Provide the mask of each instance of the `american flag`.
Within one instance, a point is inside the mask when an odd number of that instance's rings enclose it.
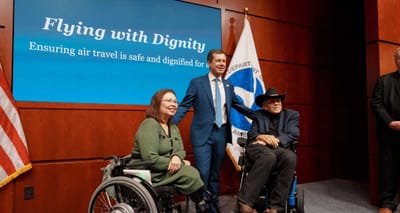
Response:
[[[32,168],[29,158],[29,154],[26,140],[20,119],[17,107],[5,78],[4,72],[0,62],[0,188],[7,184],[15,178]]]

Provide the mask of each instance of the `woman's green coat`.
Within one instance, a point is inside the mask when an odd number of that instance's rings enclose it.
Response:
[[[170,134],[169,138],[159,123],[154,118],[146,118],[141,124],[137,131],[135,138],[135,144],[132,152],[134,156],[140,154],[142,160],[155,160],[155,164],[151,168],[151,173],[153,186],[174,185],[182,194],[190,194],[199,189],[204,185],[197,170],[193,167],[184,164],[183,159],[185,158],[186,154],[178,127],[174,124],[169,125]],[[170,174],[167,169],[171,158],[176,155],[182,160],[182,168],[173,174]]]

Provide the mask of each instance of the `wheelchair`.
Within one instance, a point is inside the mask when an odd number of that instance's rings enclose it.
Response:
[[[293,179],[287,202],[285,206],[284,213],[305,213],[304,206],[304,190],[297,190],[297,176],[295,171],[293,175]],[[246,162],[246,154],[247,142],[246,138],[239,137],[237,140],[238,145],[242,147],[240,154],[238,163],[241,168],[241,176],[239,188],[239,192],[242,187],[242,185],[251,166],[249,162]],[[258,212],[262,212],[269,207],[269,195],[271,191],[271,182],[278,173],[274,171],[268,183],[263,186],[263,189],[255,203],[254,207]],[[293,145],[289,148],[293,151],[296,152],[297,141],[294,141]]]
[[[88,208],[88,213],[162,213],[181,213],[182,209],[181,202],[176,202],[181,196],[185,196],[186,207],[185,212],[188,212],[189,203],[189,199],[188,195],[184,195],[179,192],[172,186],[166,186],[152,187],[149,167],[155,163],[155,161],[144,161],[138,160],[130,155],[122,157],[111,155],[103,159],[111,162],[106,167],[102,168],[103,172],[103,181],[95,190],[91,197]],[[208,199],[209,205],[216,205],[211,199],[211,195],[206,193]]]

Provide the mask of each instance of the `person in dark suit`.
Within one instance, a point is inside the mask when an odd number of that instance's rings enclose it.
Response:
[[[379,152],[379,172],[381,204],[379,209],[379,213],[392,213],[397,206],[398,202],[397,196],[400,164],[400,47],[395,50],[394,58],[398,69],[394,72],[386,74],[377,78],[371,99],[371,108],[375,115],[377,122],[377,133]]]
[[[211,195],[218,206],[219,180],[220,170],[225,154],[226,143],[231,141],[230,111],[234,108],[241,113],[251,118],[254,112],[243,104],[234,92],[234,86],[228,81],[221,77],[226,69],[226,55],[221,49],[212,49],[207,56],[207,62],[210,70],[208,74],[192,79],[187,89],[185,96],[179,105],[178,110],[172,121],[178,124],[181,121],[188,110],[193,106],[194,113],[190,131],[190,137],[195,159],[195,164],[207,189]]]
[[[269,88],[265,94],[257,96],[255,100],[256,104],[263,109],[256,110],[256,119],[254,119],[250,128],[247,134],[247,140],[246,157],[252,166],[246,177],[238,195],[238,202],[240,213],[258,213],[253,207],[264,186],[269,180],[273,171],[277,171],[276,178],[272,184],[272,190],[269,199],[270,206],[263,212],[275,213],[282,212],[285,207],[295,170],[297,158],[296,154],[290,149],[294,141],[297,141],[299,137],[299,119],[300,115],[297,111],[290,109],[284,109],[282,103],[286,94],[279,94],[275,88]]]

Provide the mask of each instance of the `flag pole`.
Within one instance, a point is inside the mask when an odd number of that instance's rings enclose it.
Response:
[[[243,8],[244,14],[243,29],[238,41],[225,76],[225,79],[229,80],[235,88],[235,92],[243,101],[244,105],[257,111],[254,104],[255,97],[265,93],[264,83],[255,45],[251,29],[250,24],[247,18],[249,8]],[[228,143],[226,147],[226,153],[239,173],[242,169],[238,163],[242,149],[237,142],[238,138],[245,137],[251,126],[251,121],[233,109],[232,109],[230,117],[232,133],[232,143]],[[247,82],[254,82],[251,84],[245,83]]]

